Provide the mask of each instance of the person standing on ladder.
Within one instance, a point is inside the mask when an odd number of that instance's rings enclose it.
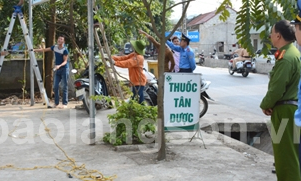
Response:
[[[57,45],[54,45],[50,47],[43,49],[44,48],[38,49],[34,49],[35,52],[46,52],[53,51],[55,55],[55,65],[54,69],[55,73],[54,78],[54,89],[55,103],[53,107],[56,108],[56,107],[63,108],[67,108],[68,100],[68,84],[69,74],[68,55],[69,53],[66,47],[64,46],[65,42],[65,37],[61,35],[60,35],[57,40]],[[63,91],[62,106],[59,106],[59,84],[62,80]]]

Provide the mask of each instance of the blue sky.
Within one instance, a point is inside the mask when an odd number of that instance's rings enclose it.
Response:
[[[212,11],[216,10],[223,0],[196,0],[192,2],[191,2],[188,8],[187,13],[187,17],[194,16]],[[181,17],[182,9],[182,5],[180,5],[173,8],[174,11],[171,16],[171,19],[178,19]],[[238,10],[241,6],[241,0],[231,0],[233,6],[235,10]],[[176,3],[183,1],[181,0],[175,0]]]

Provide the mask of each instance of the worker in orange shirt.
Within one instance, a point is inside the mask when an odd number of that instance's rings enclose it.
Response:
[[[145,42],[144,42],[140,40],[136,41],[132,41],[130,42],[132,46],[135,51],[132,53],[128,55],[120,56],[114,56],[112,57],[114,65],[123,68],[128,68],[129,74],[129,78],[132,85],[132,90],[133,94],[132,98],[133,100],[136,96],[138,91],[139,99],[139,103],[143,103],[144,99],[143,91],[146,84],[146,77],[143,71],[144,62],[145,46],[146,46]]]

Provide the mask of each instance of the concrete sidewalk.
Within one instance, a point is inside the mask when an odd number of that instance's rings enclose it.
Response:
[[[133,147],[124,146],[116,148],[110,145],[104,144],[101,139],[104,133],[110,131],[107,115],[115,113],[116,109],[98,111],[96,118],[96,146],[89,145],[89,117],[85,110],[79,110],[74,107],[82,103],[71,102],[66,109],[47,109],[39,103],[32,107],[27,105],[21,106],[6,105],[0,107],[0,181],[12,180],[17,181],[53,181],[80,180],[75,178],[69,178],[67,173],[58,169],[71,170],[70,162],[66,162],[64,167],[53,167],[61,161],[67,159],[66,155],[74,159],[77,166],[84,164],[87,169],[99,171],[106,176],[118,176],[115,180],[142,181],[154,180],[159,181],[180,180],[215,181],[219,180],[228,181],[243,181],[250,180],[263,181],[276,180],[276,175],[271,173],[273,157],[261,151],[255,149],[245,144],[215,132],[202,132],[207,150],[199,139],[188,142],[194,133],[167,133],[167,159],[163,161],[156,161],[157,153],[153,152],[153,148],[143,149],[133,149]],[[208,116],[201,120],[204,124],[210,118],[211,113],[221,111],[221,106],[209,106]],[[45,123],[49,131],[59,146],[54,145],[52,139],[45,133]],[[23,168],[38,168],[29,170]],[[62,150],[66,152],[65,156]]]

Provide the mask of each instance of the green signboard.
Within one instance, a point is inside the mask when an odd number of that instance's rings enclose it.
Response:
[[[193,131],[199,129],[199,116],[200,96],[201,78],[201,74],[191,73],[165,73],[164,90],[164,117],[165,123],[164,121],[166,131],[182,131],[186,130]]]

